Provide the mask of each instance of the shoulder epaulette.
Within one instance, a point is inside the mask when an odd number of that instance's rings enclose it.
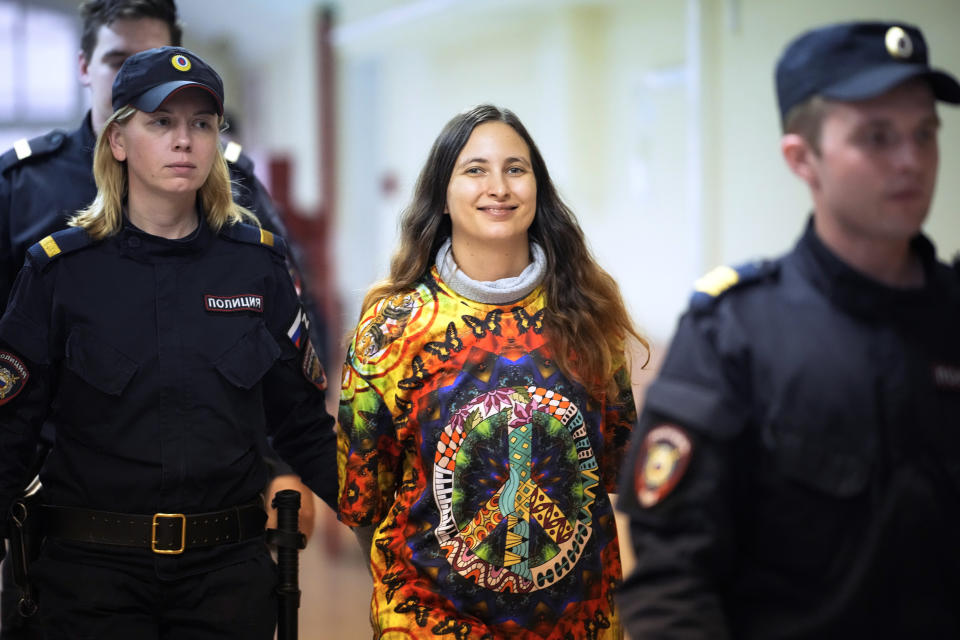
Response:
[[[0,172],[3,172],[29,158],[43,157],[57,150],[62,146],[67,138],[67,134],[59,130],[55,130],[29,140],[25,138],[16,141],[12,147],[0,157]]]
[[[765,260],[748,263],[734,267],[724,266],[718,266],[697,280],[690,301],[690,310],[697,311],[707,309],[717,300],[730,291],[761,282],[776,275],[779,270],[779,262]]]
[[[250,157],[242,153],[242,145],[234,141],[230,141],[223,147],[223,154],[229,166],[234,167],[246,175],[253,175],[254,169],[254,163]]]
[[[283,256],[286,256],[287,248],[283,238],[265,229],[252,225],[244,223],[237,223],[222,228],[220,233],[225,236],[233,240],[246,243],[260,245],[268,248]]]
[[[57,258],[90,245],[94,242],[85,229],[78,227],[67,228],[45,237],[28,249],[28,253],[34,263],[42,268]]]

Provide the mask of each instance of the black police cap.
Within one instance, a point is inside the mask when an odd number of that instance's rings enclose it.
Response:
[[[112,89],[112,104],[114,111],[126,105],[131,105],[144,112],[155,112],[163,102],[174,93],[188,87],[197,87],[208,91],[215,100],[218,115],[223,115],[223,83],[217,72],[198,56],[184,48],[167,46],[138,52],[125,60],[115,78]]]
[[[821,27],[802,34],[789,44],[776,65],[776,87],[782,122],[793,107],[816,95],[838,101],[858,101],[878,96],[911,79],[922,78],[928,81],[936,97],[949,103],[960,103],[960,85],[951,74],[929,67],[927,43],[918,27],[901,23],[877,22],[850,22]]]

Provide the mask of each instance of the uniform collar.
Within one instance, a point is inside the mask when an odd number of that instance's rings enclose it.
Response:
[[[926,282],[922,288],[904,289],[890,287],[859,272],[843,261],[825,245],[815,232],[811,216],[804,233],[798,242],[793,253],[803,270],[820,289],[837,305],[859,316],[871,318],[889,317],[911,309],[932,304],[937,300],[937,293],[941,285],[937,268],[935,249],[930,240],[922,234],[915,236],[911,242],[911,250],[920,258]]]
[[[92,153],[97,144],[97,134],[93,132],[93,120],[91,120],[92,116],[88,110],[87,115],[83,117],[83,122],[80,123],[80,128],[76,130],[81,144],[83,144],[84,149],[90,149],[90,153]]]
[[[81,148],[90,152],[91,160],[95,150],[97,137],[92,128],[91,112],[89,110],[78,128],[72,135],[77,141]],[[92,167],[92,159],[91,164]]]
[[[188,258],[201,252],[210,244],[213,234],[206,221],[206,217],[201,210],[199,213],[199,223],[195,231],[188,237],[174,240],[152,235],[140,229],[130,222],[124,209],[124,222],[123,227],[116,237],[118,245],[123,254],[140,261],[151,262],[162,260],[181,258]]]

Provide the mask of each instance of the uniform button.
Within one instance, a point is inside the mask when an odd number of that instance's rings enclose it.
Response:
[[[130,248],[137,248],[140,246],[141,242],[139,238],[135,237],[132,237],[128,238],[127,243]]]

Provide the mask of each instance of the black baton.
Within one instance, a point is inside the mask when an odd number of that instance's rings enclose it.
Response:
[[[278,615],[277,640],[298,640],[298,611],[300,603],[300,594],[298,577],[299,569],[298,551],[306,546],[306,538],[299,530],[299,511],[301,503],[300,492],[293,490],[282,490],[276,494],[272,501],[272,505],[277,511],[277,529],[267,531],[267,541],[277,546],[277,559],[279,580],[277,588],[278,602]]]

